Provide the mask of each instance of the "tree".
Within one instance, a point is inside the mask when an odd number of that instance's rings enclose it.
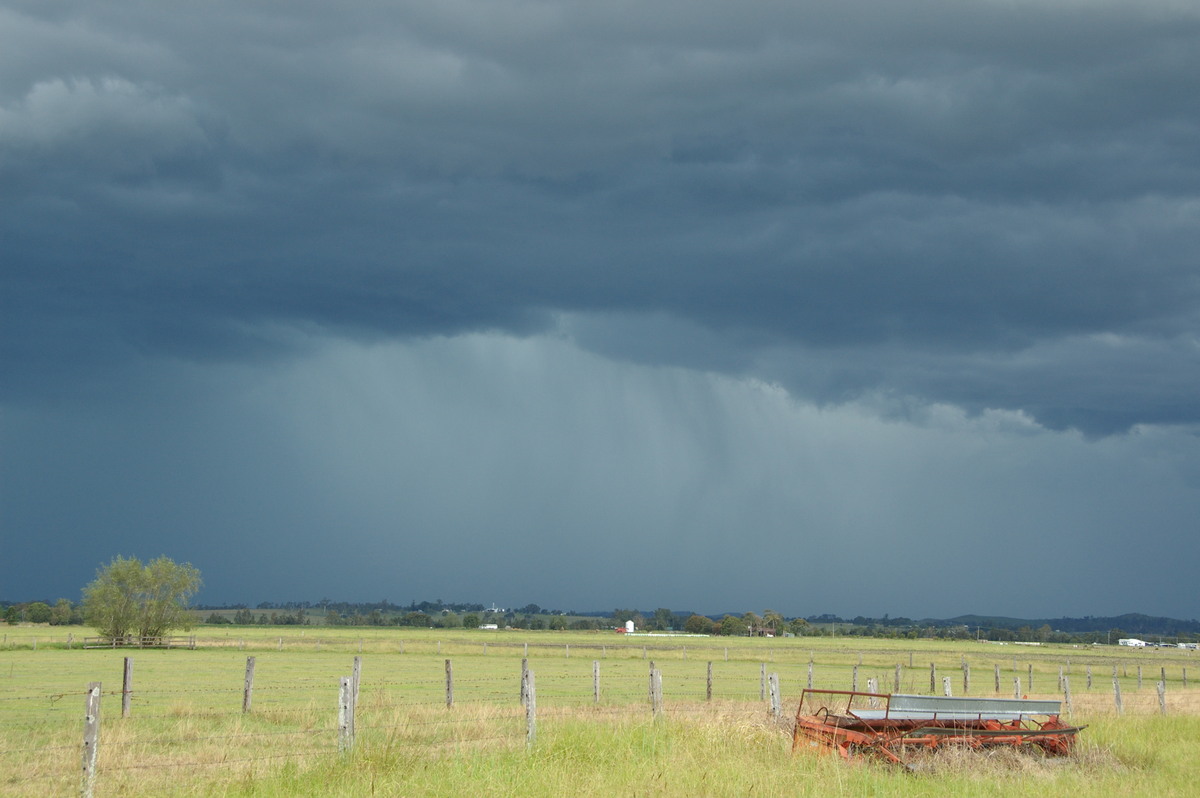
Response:
[[[26,620],[32,623],[49,623],[51,619],[52,611],[48,604],[39,601],[28,604],[25,609]]]
[[[97,571],[96,579],[83,589],[84,619],[103,636],[116,639],[132,635],[143,637],[159,637],[176,628],[190,628],[191,620],[186,601],[201,587],[199,570],[187,563],[179,564],[164,555],[143,565],[139,559],[119,557]]]
[[[764,611],[762,618],[763,627],[773,634],[777,634],[780,628],[784,626],[785,621],[782,615],[776,611],[768,609]]]
[[[691,634],[711,634],[714,630],[714,623],[711,619],[697,614],[693,614],[684,622],[684,630]]]

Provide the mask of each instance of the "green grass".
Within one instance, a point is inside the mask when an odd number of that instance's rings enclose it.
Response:
[[[103,682],[100,795],[650,795],[1007,795],[1029,791],[1069,792],[1072,797],[1191,793],[1192,754],[1200,740],[1200,689],[1194,672],[1185,691],[1181,678],[1195,654],[1050,646],[1033,648],[923,640],[663,638],[587,633],[264,627],[196,629],[200,648],[189,650],[80,650],[78,642],[89,630],[10,626],[0,646],[0,796],[59,795],[78,790],[84,688],[89,681]],[[1010,695],[1015,674],[1030,695],[1056,696],[1059,667],[1072,678],[1076,722],[1088,723],[1077,757],[1064,760],[941,757],[918,775],[805,754],[792,756],[786,725],[772,721],[759,697],[761,668],[780,674],[786,718],[793,714],[812,659],[817,688],[848,689],[857,665],[860,689],[873,676],[890,692],[896,663],[902,664],[902,691],[929,692],[929,662],[961,692],[963,657],[972,667],[972,695],[993,695],[993,665],[1002,667],[1002,695]],[[337,755],[337,685],[361,650],[363,666],[356,749],[346,757]],[[530,668],[538,675],[538,744],[526,751],[518,678],[526,644]],[[668,712],[655,722],[647,704],[647,670],[652,659],[662,671]],[[133,717],[120,718],[123,657],[134,661]],[[246,657],[257,658],[253,712],[240,713]],[[1112,707],[1111,673],[1117,664],[1127,713],[1118,719]],[[1167,667],[1169,717],[1159,717],[1154,683]],[[453,660],[456,706],[445,707],[445,659]],[[592,660],[601,662],[601,702],[592,701]],[[713,662],[715,702],[704,701],[707,665]],[[1084,687],[1087,666],[1093,669],[1093,690]],[[1036,690],[1028,691],[1028,667],[1033,666]],[[1136,667],[1143,666],[1143,689],[1137,690]]]

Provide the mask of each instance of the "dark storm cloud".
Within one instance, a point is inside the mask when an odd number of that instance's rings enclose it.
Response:
[[[77,369],[155,349],[204,359],[272,349],[272,325],[312,326],[367,337],[504,329],[523,333],[546,328],[553,312],[669,317],[723,339],[722,353],[667,351],[618,331],[591,336],[602,351],[721,369],[784,350],[848,357],[833,378],[847,395],[897,387],[926,398],[1027,409],[1053,424],[1112,431],[1142,420],[1196,421],[1196,409],[1177,375],[1197,376],[1198,114],[1200,17],[1180,4],[888,3],[755,5],[546,3],[290,4],[284,9],[221,3],[166,9],[151,4],[9,3],[0,14],[0,200],[5,247],[3,323],[6,394],[23,395],[59,361]],[[1067,359],[1059,365],[1082,380],[1068,404],[1042,389],[1038,370],[989,369],[1029,351],[1067,353],[1063,342],[1100,334],[1121,335],[1150,360],[1136,389],[1096,383]],[[1092,348],[1091,368],[1100,374],[1124,367]]]

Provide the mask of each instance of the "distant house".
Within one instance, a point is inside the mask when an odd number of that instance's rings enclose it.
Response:
[[[1134,638],[1122,638],[1118,640],[1119,645],[1133,647],[1145,647],[1147,642]]]

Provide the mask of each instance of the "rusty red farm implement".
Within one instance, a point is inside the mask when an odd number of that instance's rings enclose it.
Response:
[[[808,746],[823,750],[835,750],[845,758],[864,754],[905,766],[905,749],[937,750],[944,747],[977,748],[1005,746],[1034,748],[1048,755],[1068,755],[1081,727],[1066,725],[1060,719],[1061,701],[1046,700],[950,697],[821,690],[803,691],[793,736],[793,751]]]

